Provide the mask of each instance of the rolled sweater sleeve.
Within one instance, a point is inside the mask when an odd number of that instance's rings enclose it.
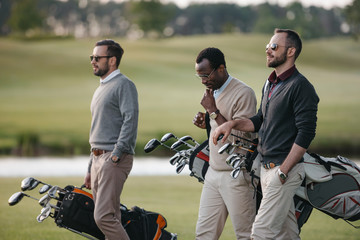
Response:
[[[256,115],[252,116],[250,119],[252,122],[254,126],[254,132],[258,132],[261,126],[263,121],[263,117],[261,109],[261,105]]]
[[[295,117],[295,124],[298,131],[295,139],[295,143],[303,148],[307,149],[314,138],[316,133],[317,112],[319,99],[313,86],[307,81],[302,81],[302,84],[297,84],[294,89],[293,100],[293,106]]]

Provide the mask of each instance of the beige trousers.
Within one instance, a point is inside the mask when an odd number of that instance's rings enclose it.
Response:
[[[284,184],[281,184],[277,171],[278,171],[279,166],[269,169],[261,168],[260,176],[263,196],[260,207],[257,214],[253,225],[251,238],[255,240],[266,240],[270,239],[283,240],[298,240],[300,239],[296,216],[295,215],[295,207],[293,198],[296,190],[301,184],[305,176],[303,163],[297,163],[288,174],[288,178]]]
[[[120,196],[125,182],[132,168],[133,160],[133,155],[123,154],[118,163],[113,163],[111,160],[111,152],[110,152],[97,156],[92,156],[93,160],[91,170],[91,184],[94,201],[95,202],[94,217],[95,221],[99,228],[104,234],[107,240],[129,240],[129,238],[121,223],[120,200]]]
[[[230,176],[230,171],[217,171],[209,167],[204,184],[201,196],[198,219],[196,227],[196,240],[215,240],[219,239],[224,227],[228,215],[230,216],[236,236],[236,239],[250,239],[251,227],[255,217],[256,209],[256,198],[254,198],[254,189],[251,183],[251,178],[248,173],[243,171],[239,174],[238,178],[234,179]]]

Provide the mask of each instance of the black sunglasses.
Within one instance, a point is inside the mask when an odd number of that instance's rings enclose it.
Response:
[[[266,47],[266,52],[269,48],[273,51],[278,51],[276,50],[280,47],[287,47],[285,46],[281,46],[275,43],[271,43],[273,44],[267,44]]]
[[[97,63],[101,58],[110,58],[114,56],[96,56],[90,55],[90,60],[92,61],[94,58]]]

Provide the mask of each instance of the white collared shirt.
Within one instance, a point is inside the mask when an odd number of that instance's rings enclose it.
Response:
[[[229,73],[228,79],[226,81],[219,89],[215,90],[214,91],[214,97],[216,100],[219,96],[224,90],[230,82],[231,82],[232,78]]]
[[[120,70],[118,69],[114,71],[109,74],[106,78],[102,80],[103,79],[100,79],[100,83],[102,84],[107,82],[111,80],[116,76],[120,74]]]

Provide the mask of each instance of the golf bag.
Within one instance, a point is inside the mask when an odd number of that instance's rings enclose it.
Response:
[[[344,220],[354,227],[359,228],[348,222],[360,220],[360,168],[350,160],[341,156],[334,158],[326,158],[313,153],[305,153],[304,158],[305,178],[302,184],[296,192],[294,198],[295,205],[299,228],[305,223],[310,215],[313,207],[336,219],[340,218]],[[258,155],[256,151],[250,156],[253,161],[248,161],[247,169],[251,174],[259,176],[260,172],[260,159],[253,156]]]
[[[208,140],[206,140],[196,148],[195,148],[190,157],[189,162],[189,168],[191,172],[190,175],[198,179],[198,181],[203,183],[205,179],[205,175],[208,169],[209,165],[209,151]]]
[[[360,168],[350,160],[341,156],[337,156],[336,158],[327,158],[314,154],[310,154],[306,153],[304,156],[304,161],[306,180],[298,190],[296,194],[310,203],[315,208],[331,216],[336,219],[340,218],[345,220],[351,225],[348,221],[355,221],[360,219]]]
[[[55,216],[55,222],[59,228],[60,227],[65,228],[73,232],[77,233],[86,237],[88,237],[82,233],[85,233],[94,237],[101,240],[105,239],[104,235],[97,226],[94,219],[93,215],[94,209],[94,203],[91,194],[78,188],[69,185],[63,189],[67,191],[65,193],[59,192],[60,199],[57,203],[58,211],[55,211],[54,218]]]
[[[55,222],[57,226],[62,227],[93,240],[92,236],[100,240],[106,239],[104,235],[97,226],[93,217],[94,203],[91,194],[73,186],[65,186],[66,193],[60,193],[60,199],[57,203],[59,210],[55,212]],[[165,230],[167,223],[165,218],[161,214],[144,210],[136,206],[131,209],[127,209],[124,205],[120,206],[122,224],[131,240],[174,240],[177,238],[175,234],[170,233]]]

